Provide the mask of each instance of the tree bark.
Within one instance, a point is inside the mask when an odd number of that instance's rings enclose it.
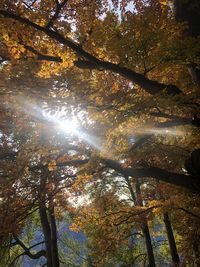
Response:
[[[54,210],[54,206],[52,202],[51,204],[51,208],[49,210],[49,215],[51,230],[51,249],[52,259],[53,267],[59,267],[59,257],[58,253],[57,238],[57,230],[55,217]]]
[[[47,267],[59,267],[59,260],[57,242],[57,232],[55,216],[54,211],[54,205],[52,196],[49,196],[49,195],[46,190],[46,185],[48,174],[48,169],[43,169],[41,175],[40,185],[40,189],[38,193],[39,195],[39,211],[40,219],[44,236],[45,241],[46,249]],[[48,202],[48,208],[46,205],[47,200]]]
[[[152,244],[151,242],[151,238],[150,234],[147,220],[145,219],[141,226],[141,229],[144,236],[146,249],[147,251],[148,263],[148,267],[155,267],[155,261]],[[134,192],[128,177],[124,176],[128,186],[132,200],[136,206],[137,205],[143,206],[142,196],[141,195],[140,184],[138,180],[136,181],[135,194]]]
[[[193,244],[193,248],[195,260],[195,267],[199,267],[200,265],[200,254],[199,247],[199,243],[196,239]]]
[[[200,21],[199,23],[200,17],[200,1],[198,0],[182,1],[184,0],[174,0],[174,9],[176,21],[181,22],[186,22],[188,27],[186,29],[184,33],[186,36],[197,37],[200,35]],[[196,64],[192,62],[190,63],[192,64],[188,64],[188,71],[194,83],[198,85],[199,89],[200,87],[200,70]]]
[[[137,178],[144,178],[149,177],[157,179],[157,180],[176,185],[184,188],[189,189],[195,192],[199,192],[200,190],[200,182],[198,178],[191,176],[193,175],[188,175],[175,173],[162,169],[158,167],[148,166],[146,167],[124,168],[118,161],[110,159],[103,159],[106,165],[117,172],[122,174],[124,176],[131,176]]]
[[[153,248],[152,244],[151,239],[150,233],[147,220],[145,219],[144,223],[142,225],[142,232],[144,236],[148,259],[148,267],[156,267],[154,255]],[[139,180],[137,178],[136,185],[136,197],[137,203],[138,205],[143,206],[143,202],[141,192]]]
[[[157,82],[158,81],[151,80],[147,78],[143,75],[139,73],[137,73],[125,67],[120,66],[120,65],[109,62],[102,61],[96,58],[95,57],[95,61],[82,60],[78,60],[75,64],[76,66],[80,68],[85,68],[82,66],[87,66],[87,68],[90,68],[90,65],[92,69],[100,69],[100,68],[111,71],[117,73],[121,75],[140,86],[141,87],[147,92],[153,95],[162,91],[165,90],[165,93],[169,95],[174,95],[178,94],[182,92],[179,88],[174,85],[170,84],[165,84]]]
[[[47,216],[45,202],[40,201],[39,208],[40,219],[44,236],[45,240],[46,250],[47,263],[47,267],[54,267],[53,264],[51,254],[51,231]]]
[[[199,21],[200,15],[200,4],[199,0],[188,0],[190,1],[182,0],[174,0],[174,4],[175,14],[176,20],[180,22],[187,22],[188,25],[187,34],[191,36],[196,37],[199,35],[200,35],[200,25]]]
[[[153,249],[152,245],[151,240],[149,229],[147,222],[146,221],[143,225],[142,230],[143,235],[144,235],[147,252],[148,258],[149,264],[148,262],[148,267],[153,267],[157,266],[155,264],[155,260],[154,256]]]
[[[170,252],[173,264],[175,265],[173,266],[179,266],[177,265],[181,262],[180,261],[177,249],[175,240],[172,227],[171,224],[168,212],[165,212],[164,215],[164,222],[167,234],[167,236],[169,244]]]

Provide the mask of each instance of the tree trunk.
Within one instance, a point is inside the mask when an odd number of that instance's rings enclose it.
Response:
[[[46,188],[45,190],[48,174],[48,170],[43,169],[41,180],[40,182],[39,199],[39,211],[40,219],[44,236],[45,241],[46,249],[47,267],[59,267],[59,260],[57,242],[57,233],[55,217],[54,210],[53,198],[48,195],[46,191]],[[48,207],[47,209],[46,202],[48,200]]]
[[[148,223],[145,219],[145,221],[142,225],[142,231],[145,239],[145,243],[147,252],[148,260],[148,267],[156,267],[154,255],[153,250],[151,239],[150,233],[148,225]],[[136,194],[137,204],[141,206],[143,206],[143,202],[140,188],[140,184],[137,178],[136,185]]]
[[[46,249],[47,263],[47,267],[54,267],[53,264],[51,254],[51,231],[46,211],[45,203],[41,201],[39,208],[40,219],[44,236],[45,240]]]
[[[154,256],[153,249],[152,245],[151,240],[149,229],[147,222],[146,221],[143,225],[142,230],[145,240],[146,247],[147,251],[148,259],[148,267],[153,267],[157,266],[155,264],[155,260]]]
[[[200,265],[200,256],[199,245],[198,241],[195,240],[193,244],[193,248],[195,260],[195,267],[199,267]]]
[[[184,0],[174,0],[174,8],[176,21],[181,22],[186,22],[188,26],[185,31],[185,35],[187,36],[198,37],[200,34],[200,22],[199,24],[200,16],[200,1],[198,0],[182,1]],[[188,64],[188,70],[194,83],[198,85],[199,89],[200,87],[200,71],[195,63],[192,62],[191,64]]]
[[[142,227],[142,232],[144,236],[146,249],[147,251],[148,263],[148,267],[155,267],[155,261],[152,244],[151,241],[150,231],[149,230],[148,223],[145,218],[145,220],[142,224],[141,229]],[[132,200],[136,206],[137,205],[143,206],[142,196],[141,195],[140,184],[138,180],[137,179],[136,186],[135,194],[129,180],[129,178],[128,176],[124,176],[126,181],[131,195]]]
[[[53,267],[59,267],[59,258],[58,254],[57,239],[57,230],[55,216],[54,211],[54,207],[52,203],[50,210],[49,208],[49,214],[51,230],[51,247],[52,259]]]
[[[175,14],[176,20],[180,22],[187,22],[188,25],[187,34],[191,36],[196,37],[199,35],[200,35],[200,25],[199,21],[200,15],[200,1],[198,0],[174,0],[174,4]]]
[[[173,266],[179,266],[177,265],[181,262],[180,261],[177,249],[175,240],[172,227],[171,224],[168,212],[165,212],[164,215],[164,222],[167,234],[167,236],[169,244],[170,252],[173,264],[175,265]]]

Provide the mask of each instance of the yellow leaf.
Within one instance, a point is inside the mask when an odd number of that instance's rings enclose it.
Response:
[[[57,161],[53,160],[51,161],[50,161],[48,165],[48,169],[49,171],[53,171],[57,169],[56,162]]]

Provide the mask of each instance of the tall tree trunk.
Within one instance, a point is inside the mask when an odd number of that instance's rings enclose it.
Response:
[[[45,240],[46,249],[47,263],[47,267],[54,267],[53,264],[51,254],[51,229],[49,224],[47,215],[46,210],[45,202],[40,201],[39,208],[40,219],[44,236]]]
[[[167,234],[167,236],[169,244],[170,252],[173,264],[176,266],[180,263],[180,261],[177,249],[175,240],[172,227],[171,224],[168,212],[165,212],[164,215],[164,222]]]
[[[48,169],[44,169],[42,173],[41,180],[40,180],[39,201],[39,211],[40,219],[44,236],[45,241],[46,249],[47,267],[59,267],[59,260],[57,242],[57,232],[55,216],[54,212],[54,208],[53,197],[48,194],[46,190],[46,185],[48,174]],[[48,208],[46,205],[46,201],[48,201]]]
[[[155,260],[153,250],[150,233],[148,225],[148,222],[145,220],[142,224],[142,232],[144,236],[147,253],[148,261],[148,267],[155,267]],[[135,193],[132,187],[131,183],[128,176],[124,175],[126,176],[124,176],[128,186],[132,200],[136,206],[137,205],[143,206],[142,195],[141,196],[140,184],[137,178]]]
[[[195,260],[195,267],[199,267],[200,265],[200,256],[199,245],[198,241],[195,240],[193,244],[193,248]]]
[[[157,266],[155,264],[155,260],[153,250],[151,239],[150,233],[149,229],[148,224],[149,223],[145,222],[142,227],[142,230],[145,240],[146,247],[147,251],[148,260],[149,264],[148,262],[148,267],[153,267]]]
[[[51,247],[52,259],[53,267],[59,267],[59,257],[58,253],[57,238],[57,230],[55,217],[54,210],[54,206],[52,202],[51,204],[51,208],[49,210],[49,215],[51,230]]]
[[[156,266],[152,243],[151,240],[150,232],[149,230],[148,223],[149,222],[145,221],[142,226],[142,231],[145,239],[145,243],[147,251],[148,261],[148,267],[154,267]],[[143,202],[140,188],[140,184],[137,178],[136,187],[136,194],[137,204],[140,204],[138,205],[143,206]]]
[[[39,208],[39,212],[40,220],[45,241],[46,251],[47,267],[53,267],[52,259],[51,254],[51,230],[50,225],[48,220],[48,216],[46,210],[46,192],[45,188],[47,180],[47,175],[44,169],[42,173],[41,172],[40,186],[38,194]],[[41,139],[42,141],[43,139],[43,133]]]

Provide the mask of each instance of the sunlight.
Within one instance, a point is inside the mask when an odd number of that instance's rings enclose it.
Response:
[[[78,129],[79,125],[77,117],[73,115],[69,117],[71,118],[69,119],[63,119],[64,114],[66,117],[67,115],[64,110],[59,111],[61,112],[57,112],[52,115],[50,112],[47,112],[43,111],[43,116],[48,120],[56,124],[58,128],[58,129],[62,130],[62,132],[66,133],[71,135],[76,134],[78,133]]]
[[[184,134],[185,133],[181,130],[176,128],[158,128],[154,127],[150,129],[149,128],[148,132],[153,134],[162,135],[171,136],[169,135],[174,136],[180,136]]]
[[[184,130],[183,129],[179,129],[176,127],[162,127],[164,128],[158,127],[154,127],[150,125],[145,125],[147,126],[143,126],[134,131],[136,135],[139,134],[137,135],[143,134],[141,135],[148,134],[162,135],[167,136],[181,136],[185,134]],[[135,138],[133,137],[132,137],[130,138]]]
[[[59,128],[65,132],[66,133],[73,134],[77,132],[78,127],[78,123],[76,118],[75,117],[70,120],[66,120],[60,121],[58,119],[58,124]]]
[[[68,199],[69,202],[73,207],[78,208],[91,204],[91,200],[89,194],[82,194],[84,195],[76,196],[71,195]],[[70,192],[67,193],[70,195]]]
[[[97,150],[101,151],[102,147],[103,144],[101,139],[96,136],[93,135],[85,132],[83,131],[81,131],[79,135],[79,138],[83,140],[92,147]]]
[[[36,118],[40,119],[44,122],[46,121],[53,124],[56,129],[66,135],[76,137],[83,141],[98,151],[99,151],[105,156],[110,158],[113,157],[111,151],[103,151],[103,140],[99,137],[96,136],[84,129],[82,121],[84,125],[85,118],[83,116],[84,113],[79,112],[78,114],[75,114],[75,111],[69,112],[67,110],[64,106],[55,111],[44,108],[44,109],[37,104],[36,104],[34,100],[28,100],[23,96],[17,96],[14,101],[20,106],[24,113],[28,114]],[[91,124],[91,120],[89,123]]]

